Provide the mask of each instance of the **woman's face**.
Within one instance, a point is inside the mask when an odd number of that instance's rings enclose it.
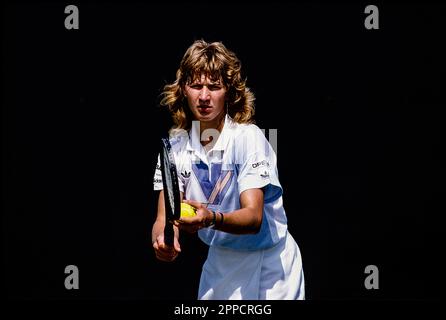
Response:
[[[189,107],[193,114],[195,119],[210,126],[218,126],[221,119],[225,114],[225,104],[226,90],[221,81],[213,81],[203,74],[200,79],[198,79],[185,86],[185,93]]]

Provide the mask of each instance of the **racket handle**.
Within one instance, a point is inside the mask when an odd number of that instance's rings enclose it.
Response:
[[[174,242],[174,231],[173,226],[171,223],[167,222],[166,223],[164,230],[164,242],[166,245],[173,246]]]

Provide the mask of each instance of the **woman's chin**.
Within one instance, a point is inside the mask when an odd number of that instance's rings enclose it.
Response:
[[[220,117],[225,115],[220,114],[216,114],[215,112],[209,113],[206,114],[197,112],[196,114],[195,112],[195,120],[205,123],[210,123],[215,122],[217,125],[220,121],[218,120],[222,118]]]
[[[196,120],[200,121],[201,122],[206,122],[214,120],[215,117],[211,114],[201,115],[203,114],[199,114],[197,115],[196,116]]]

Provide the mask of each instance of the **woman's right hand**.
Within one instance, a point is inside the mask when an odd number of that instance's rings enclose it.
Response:
[[[170,262],[174,260],[178,255],[182,251],[179,243],[179,232],[178,227],[174,226],[174,245],[172,246],[166,245],[164,242],[164,229],[165,223],[157,220],[153,225],[152,234],[152,244],[157,258],[162,261]]]

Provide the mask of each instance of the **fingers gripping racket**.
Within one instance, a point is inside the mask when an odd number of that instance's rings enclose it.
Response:
[[[166,245],[172,246],[174,242],[174,231],[173,226],[170,222],[179,219],[181,212],[180,193],[176,168],[175,161],[169,140],[168,138],[161,138],[161,150],[160,157],[162,176],[164,194],[165,214],[166,221],[164,233],[164,241]]]

